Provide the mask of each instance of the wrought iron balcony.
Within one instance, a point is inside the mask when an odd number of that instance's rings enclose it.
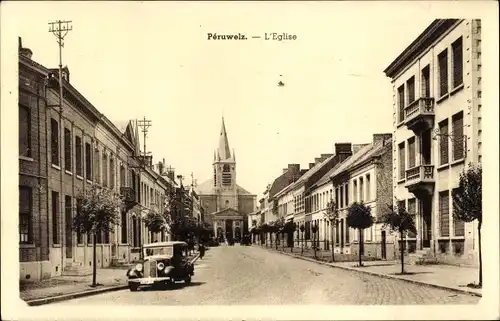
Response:
[[[137,195],[137,194],[133,188],[131,187],[121,187],[120,189],[120,193],[122,196],[126,205],[128,206],[132,206],[138,204],[139,202]]]
[[[428,129],[433,127],[435,114],[434,109],[435,104],[434,102],[434,98],[425,97],[421,97],[409,105],[405,109],[405,124],[407,128],[415,132],[418,132],[422,130]]]
[[[406,170],[406,179],[405,186],[411,193],[418,194],[425,193],[432,194],[434,187],[435,183],[434,170],[434,165],[419,165],[410,169]]]

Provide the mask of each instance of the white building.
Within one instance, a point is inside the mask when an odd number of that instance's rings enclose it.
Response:
[[[477,224],[455,221],[452,216],[452,192],[458,185],[459,175],[466,167],[468,163],[481,163],[481,25],[479,20],[441,19],[433,22],[386,68],[385,73],[391,80],[393,87],[394,132],[393,151],[394,173],[393,178],[394,196],[412,212],[416,212],[418,232],[415,238],[408,241],[408,249],[449,263],[460,263],[476,265],[478,249]]]

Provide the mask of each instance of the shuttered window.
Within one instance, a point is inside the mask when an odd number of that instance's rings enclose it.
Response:
[[[440,97],[448,93],[448,53],[447,49],[446,49],[438,55],[439,80]]]
[[[452,52],[453,74],[453,88],[455,88],[459,86],[463,83],[463,52],[462,37],[461,37],[455,41],[452,45]]]
[[[440,235],[443,237],[449,237],[449,216],[450,212],[449,203],[449,193],[448,191],[444,191],[439,193],[439,219]]]
[[[405,177],[405,149],[404,142],[398,145],[399,153],[399,179],[404,179]]]
[[[415,167],[416,165],[416,152],[415,137],[413,137],[408,140],[408,167],[409,169]]]
[[[405,102],[404,89],[404,85],[403,85],[398,88],[398,99],[397,103],[398,107],[398,123],[402,122],[404,119],[404,112]]]
[[[440,123],[439,122],[440,138],[440,165],[447,164],[449,161],[449,147],[448,120],[445,120]]]
[[[464,138],[463,112],[460,112],[452,117],[453,135],[453,160],[458,160],[464,158],[464,147],[465,143]]]

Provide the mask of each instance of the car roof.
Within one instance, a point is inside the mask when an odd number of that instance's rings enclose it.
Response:
[[[169,241],[167,242],[158,242],[146,244],[143,245],[143,248],[148,248],[161,247],[179,245],[187,245],[187,243],[182,241]]]

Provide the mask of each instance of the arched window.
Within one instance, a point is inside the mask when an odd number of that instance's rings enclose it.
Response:
[[[223,168],[222,179],[222,184],[225,185],[230,185],[232,184],[232,180],[230,167],[228,164],[224,164]]]

